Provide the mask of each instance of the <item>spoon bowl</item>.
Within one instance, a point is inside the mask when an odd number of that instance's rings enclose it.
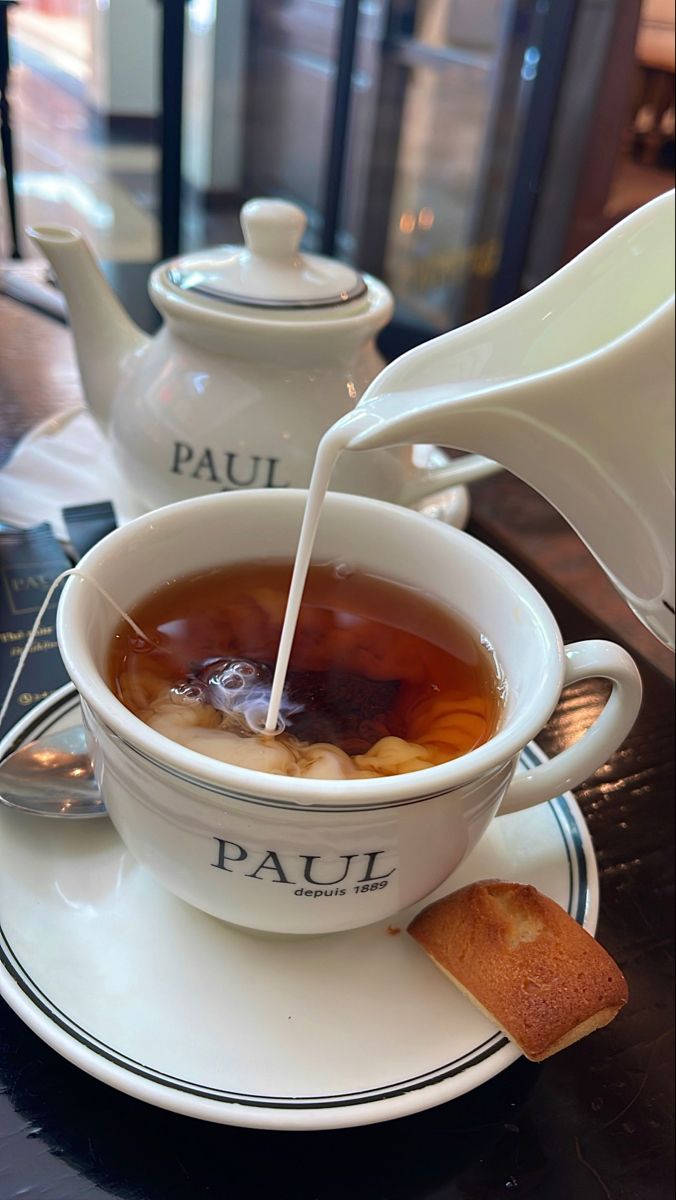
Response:
[[[8,755],[0,764],[0,803],[35,815],[56,818],[77,819],[101,817],[107,814],[88,752],[84,727],[76,725],[68,729],[46,734]]]

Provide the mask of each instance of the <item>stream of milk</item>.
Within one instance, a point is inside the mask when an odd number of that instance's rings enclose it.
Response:
[[[368,449],[412,443],[443,440],[443,433],[431,439],[420,429],[422,416],[440,430],[448,424],[448,406],[491,387],[491,380],[478,380],[449,385],[434,385],[412,391],[366,394],[355,408],[338,420],[322,437],[317,450],[293,570],[279,645],[264,732],[272,735],[278,728],[280,707],[300,608],[322,506],[337,459],[342,451]]]
[[[381,422],[381,418],[367,411],[355,409],[336,422],[321,439],[317,450],[301,527],[276,660],[264,732],[270,734],[277,731],[282,697],[304,589],[323,503],[337,459],[359,433],[363,433]]]

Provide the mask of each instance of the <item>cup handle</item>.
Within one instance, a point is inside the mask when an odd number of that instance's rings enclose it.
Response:
[[[639,711],[642,694],[641,678],[633,659],[619,646],[601,639],[567,645],[564,649],[566,664],[563,687],[585,678],[605,678],[613,682],[612,690],[602,712],[580,739],[547,762],[531,768],[520,766],[498,811],[498,815],[519,811],[551,799],[577,786],[595,772],[618,748],[631,730]]]

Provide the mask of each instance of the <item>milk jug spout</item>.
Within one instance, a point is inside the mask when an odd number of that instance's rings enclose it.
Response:
[[[498,311],[410,351],[380,372],[348,419],[354,424],[349,445],[354,450],[429,441],[487,455],[520,477],[549,500],[582,537],[637,615],[667,644],[674,645],[674,192],[669,192],[636,211],[540,286]]]

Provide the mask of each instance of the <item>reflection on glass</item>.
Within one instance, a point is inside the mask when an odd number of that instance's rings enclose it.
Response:
[[[491,100],[490,78],[485,71],[448,64],[436,68],[420,67],[411,71],[406,93],[384,269],[386,278],[400,302],[417,320],[437,330],[445,329],[474,258],[486,259],[486,248],[470,248],[472,210]]]

